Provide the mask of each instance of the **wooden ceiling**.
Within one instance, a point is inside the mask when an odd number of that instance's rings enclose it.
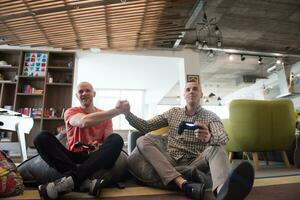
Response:
[[[177,39],[181,37],[181,32],[185,30],[185,24],[192,12],[196,0],[94,0],[0,0],[0,44],[38,46],[45,46],[66,49],[87,49],[91,48],[110,49],[129,49],[159,47],[172,47]]]

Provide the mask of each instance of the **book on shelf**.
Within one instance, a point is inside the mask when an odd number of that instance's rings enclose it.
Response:
[[[25,108],[20,108],[19,107],[18,112],[33,118],[39,118],[41,117],[43,112],[42,113],[42,108],[37,108],[27,107],[23,107]]]

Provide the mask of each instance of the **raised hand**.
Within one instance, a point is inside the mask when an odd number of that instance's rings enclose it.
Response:
[[[116,105],[116,109],[120,109],[120,112],[124,114],[128,114],[130,111],[130,105],[128,101],[126,100],[119,100]]]

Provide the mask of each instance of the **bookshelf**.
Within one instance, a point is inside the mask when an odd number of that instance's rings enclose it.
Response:
[[[28,146],[33,146],[33,139],[40,131],[45,130],[55,133],[57,132],[57,127],[64,126],[63,113],[67,108],[71,107],[72,99],[72,93],[74,73],[75,53],[71,52],[32,51],[26,50],[0,50],[0,107],[5,108],[12,108],[12,110],[31,116],[34,120],[34,125],[31,132],[26,138]],[[34,64],[29,56],[44,56],[40,66],[37,61]]]

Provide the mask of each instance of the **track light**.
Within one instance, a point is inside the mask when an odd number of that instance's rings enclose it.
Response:
[[[208,57],[213,58],[214,57],[214,53],[213,50],[209,50],[209,51],[208,55],[207,53]]]
[[[215,34],[218,35],[220,34],[220,30],[218,26],[216,24],[215,29]]]
[[[282,60],[281,62],[281,59],[277,58],[276,63],[277,64],[281,64]]]
[[[207,16],[205,11],[204,10],[203,19],[205,21],[207,21]]]
[[[222,100],[221,97],[218,97],[217,100],[220,101]]]
[[[241,61],[244,61],[246,58],[242,53],[241,57]]]
[[[262,64],[262,57],[260,55],[258,58],[258,64]]]
[[[217,47],[221,47],[222,45],[222,43],[220,37],[217,41]]]
[[[203,41],[202,44],[203,49],[207,49],[208,47],[207,42],[205,41]]]
[[[211,93],[207,96],[210,98],[217,96],[213,93]]]

